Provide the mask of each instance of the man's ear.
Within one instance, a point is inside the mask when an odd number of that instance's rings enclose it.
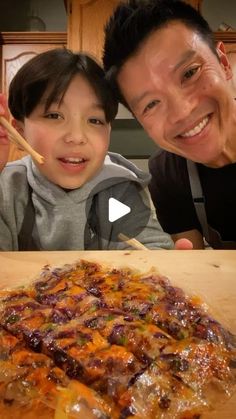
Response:
[[[233,75],[231,66],[226,52],[225,47],[222,41],[219,41],[217,44],[216,48],[217,54],[218,55],[221,66],[223,69],[225,73],[226,77],[227,80],[232,79]]]
[[[24,137],[24,123],[21,121],[15,119],[11,119],[13,120],[11,121],[12,125],[17,131],[20,135]],[[16,146],[19,150],[24,151],[24,149],[19,145]]]

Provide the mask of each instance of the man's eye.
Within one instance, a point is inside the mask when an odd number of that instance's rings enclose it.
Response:
[[[189,79],[193,77],[198,71],[200,68],[200,66],[195,67],[191,68],[184,73],[184,77],[182,78],[186,79]]]
[[[92,124],[97,125],[104,125],[104,121],[98,118],[89,118],[89,122]]]
[[[154,100],[152,101],[145,107],[144,112],[145,113],[150,110],[154,108],[160,101],[158,100]]]

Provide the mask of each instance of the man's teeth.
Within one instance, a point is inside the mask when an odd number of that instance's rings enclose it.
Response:
[[[200,133],[204,128],[207,124],[209,119],[209,117],[207,116],[196,126],[192,129],[180,135],[183,137],[191,137]]]

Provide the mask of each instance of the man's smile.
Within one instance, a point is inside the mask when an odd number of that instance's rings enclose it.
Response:
[[[198,123],[192,128],[191,129],[180,134],[179,135],[179,136],[184,137],[192,137],[200,133],[205,127],[207,125],[210,118],[208,114],[206,117],[205,117]]]

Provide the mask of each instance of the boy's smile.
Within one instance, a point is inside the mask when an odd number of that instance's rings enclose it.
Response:
[[[215,167],[221,166],[236,160],[236,147],[235,143],[236,129],[236,122],[231,115],[236,114],[235,105],[229,86],[228,80],[233,76],[221,43],[218,50],[219,60],[209,47],[196,32],[177,21],[169,24],[163,28],[155,31],[143,42],[135,54],[128,59],[121,68],[117,80],[122,93],[134,114],[152,139],[159,145],[167,150],[193,160]]]
[[[33,148],[45,157],[45,163],[42,165],[37,165],[40,172],[44,175],[52,182],[64,188],[73,189],[80,187],[98,173],[101,169],[109,146],[110,130],[110,124],[106,122],[105,115],[101,105],[94,91],[86,79],[80,75],[76,75],[71,82],[60,104],[56,103],[51,105],[48,111],[45,112],[44,104],[45,98],[42,101],[33,111],[29,117],[24,119],[24,124],[21,123],[23,130],[23,134]]]
[[[58,157],[58,161],[61,163],[62,167],[66,170],[70,170],[74,172],[74,173],[79,172],[84,169],[87,164],[89,161],[87,157],[81,153],[76,153],[75,155],[71,154],[67,156],[67,155],[61,156],[63,157]]]

